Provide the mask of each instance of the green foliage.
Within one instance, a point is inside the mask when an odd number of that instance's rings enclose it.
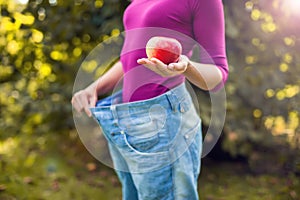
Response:
[[[36,1],[32,0],[25,6],[21,6],[14,3],[14,1],[1,1],[0,52],[1,63],[0,68],[0,114],[1,118],[0,125],[0,137],[5,138],[18,133],[43,133],[53,130],[59,130],[73,128],[73,123],[70,102],[73,84],[77,71],[82,60],[99,42],[122,29],[121,16],[126,2],[120,0],[120,4],[116,1],[105,1],[100,0],[94,1],[57,1],[57,3],[52,5],[47,1]]]
[[[227,49],[230,67],[230,77],[226,88],[228,101],[227,110],[227,118],[225,130],[225,138],[223,142],[223,147],[233,155],[243,155],[250,158],[250,163],[254,170],[260,171],[259,168],[264,168],[264,171],[272,172],[281,169],[290,170],[295,170],[299,164],[300,132],[299,124],[300,120],[300,86],[300,81],[299,77],[300,71],[300,57],[299,53],[300,49],[299,41],[300,37],[300,27],[297,25],[300,19],[299,13],[292,10],[295,10],[290,4],[294,1],[280,1],[274,0],[267,3],[263,1],[237,1],[224,1],[226,8]],[[273,167],[277,166],[276,170]]]

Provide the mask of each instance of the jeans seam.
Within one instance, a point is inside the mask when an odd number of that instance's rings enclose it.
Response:
[[[175,196],[176,190],[175,180],[174,171],[174,165],[176,161],[173,163],[172,164],[171,171],[171,175],[172,179],[171,177],[172,181],[172,199],[175,200],[176,200],[175,197],[176,199],[176,194]]]
[[[128,142],[126,134],[123,134],[124,140],[126,144],[131,150],[140,155],[148,156],[161,155],[167,155],[168,151],[157,152],[153,153],[150,152],[146,153],[148,152],[143,152],[139,151],[136,149]]]

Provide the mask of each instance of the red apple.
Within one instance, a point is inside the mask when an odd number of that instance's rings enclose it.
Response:
[[[179,61],[179,56],[180,56],[182,52],[182,47],[179,41],[173,38],[157,36],[150,38],[146,45],[146,52],[148,59],[155,58],[159,59],[161,61],[166,64],[168,64]]]

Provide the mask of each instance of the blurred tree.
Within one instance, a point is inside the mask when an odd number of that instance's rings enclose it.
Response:
[[[229,62],[231,71],[229,81],[226,87],[228,102],[227,122],[225,128],[226,138],[223,142],[223,147],[233,155],[243,155],[249,158],[250,164],[254,170],[275,171],[287,167],[287,170],[294,170],[300,162],[299,158],[300,136],[299,131],[300,103],[300,81],[299,77],[300,71],[300,44],[300,27],[298,23],[300,19],[299,10],[300,6],[299,1],[287,0],[258,1],[254,0],[247,1],[225,0],[226,12],[226,31]]]
[[[118,33],[122,30],[122,13],[126,5],[127,1],[110,0],[106,1],[100,0],[93,1],[83,0],[50,1],[36,0],[30,0],[27,4],[23,5],[18,4],[14,1],[3,1],[0,1],[1,8],[0,35],[1,62],[0,69],[0,113],[1,119],[0,124],[1,128],[0,133],[0,137],[3,138],[19,133],[43,133],[49,131],[61,130],[73,127],[70,101],[74,79],[80,64],[84,57],[100,42],[105,38]]]

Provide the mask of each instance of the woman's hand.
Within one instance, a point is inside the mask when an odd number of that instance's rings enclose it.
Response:
[[[164,77],[170,77],[182,74],[191,82],[198,87],[204,90],[210,90],[214,89],[217,85],[221,83],[222,79],[222,74],[220,70],[216,65],[212,64],[206,64],[194,62],[189,60],[188,56],[181,55],[178,62],[167,65],[155,58],[148,59],[146,58],[137,59],[137,63],[143,65],[149,69]]]
[[[72,104],[76,111],[80,113],[80,112],[84,111],[90,118],[92,115],[92,114],[89,108],[95,106],[98,97],[97,90],[97,82],[94,82],[94,83],[90,85],[86,88],[75,93],[71,101]]]
[[[149,59],[147,58],[142,58],[137,60],[137,63],[143,65],[149,69],[162,76],[163,77],[170,77],[175,76],[181,74],[185,72],[189,64],[189,60],[187,56],[181,55],[178,62],[176,63],[172,63],[168,65],[164,63],[158,59],[154,58]]]
[[[80,112],[84,111],[91,118],[92,114],[90,110],[91,107],[95,107],[96,103],[98,99],[98,95],[101,95],[111,91],[120,80],[123,76],[122,63],[118,61],[102,76],[100,77],[86,88],[75,93],[71,101],[72,104],[76,111]]]

